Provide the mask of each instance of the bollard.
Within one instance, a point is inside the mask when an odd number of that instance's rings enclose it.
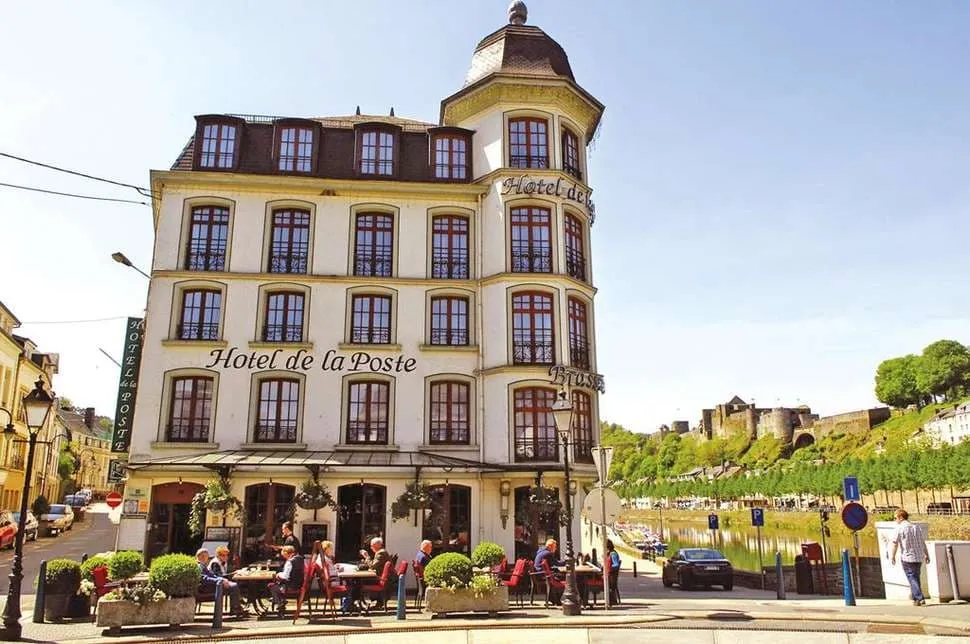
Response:
[[[397,601],[396,620],[406,620],[406,583],[407,575],[406,572],[398,578],[397,595]]]
[[[215,585],[215,592],[213,612],[212,627],[216,629],[222,628],[223,614],[223,584],[221,581]]]
[[[848,549],[842,549],[842,560],[844,601],[846,606],[854,606],[856,605],[849,554]]]
[[[633,560],[633,577],[636,578],[637,576],[637,564],[636,560]]]
[[[780,551],[776,551],[775,563],[777,590],[777,600],[786,600],[785,582],[782,561],[782,556]]]
[[[46,592],[46,576],[47,560],[42,560],[39,566],[38,581],[38,585],[36,594],[32,622],[40,624],[44,623],[44,608]]]
[[[89,557],[90,556],[86,553],[83,553],[81,559],[81,563],[83,564]]]
[[[945,544],[945,551],[949,572],[951,587],[953,598],[947,603],[956,605],[961,604],[965,604],[968,602],[961,599],[959,593],[955,561],[953,552],[953,548],[951,544]]]

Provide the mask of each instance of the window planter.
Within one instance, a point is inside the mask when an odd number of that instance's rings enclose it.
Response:
[[[123,626],[162,624],[167,624],[173,626],[192,622],[195,614],[196,602],[195,597],[182,597],[150,602],[144,605],[126,600],[107,600],[103,598],[98,602],[96,626],[101,627],[107,627],[116,635]]]
[[[508,589],[505,585],[496,587],[492,591],[483,596],[476,596],[474,589],[466,588],[454,590],[430,587],[426,589],[425,606],[424,611],[435,615],[453,613],[482,612],[493,616],[496,612],[509,610]]]

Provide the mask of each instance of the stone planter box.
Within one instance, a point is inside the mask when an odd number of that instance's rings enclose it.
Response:
[[[100,627],[107,627],[114,632],[118,632],[122,626],[164,624],[174,626],[185,623],[192,623],[195,614],[196,602],[194,597],[168,599],[157,602],[151,602],[143,606],[124,600],[106,600],[102,598],[97,604],[97,618],[96,625]]]
[[[470,589],[451,590],[439,588],[427,588],[426,593],[424,611],[434,614],[481,612],[492,614],[509,609],[509,603],[508,588],[504,585],[495,588],[494,592],[484,597],[476,597]]]

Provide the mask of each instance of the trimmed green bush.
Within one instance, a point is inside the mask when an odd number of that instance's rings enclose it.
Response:
[[[113,556],[109,564],[109,577],[113,580],[125,580],[130,578],[143,570],[143,559],[141,553],[134,551],[120,551]]]
[[[35,516],[39,519],[41,515],[48,514],[50,510],[50,504],[44,495],[39,495],[34,501],[31,506],[31,510]]]
[[[46,575],[46,592],[51,595],[75,595],[80,587],[81,577],[80,565],[76,561],[68,559],[55,559],[47,562]]]
[[[491,568],[501,563],[505,556],[504,549],[496,543],[484,541],[477,545],[472,554],[471,561],[475,567],[484,568]]]
[[[201,573],[196,559],[188,555],[180,554],[169,554],[155,558],[152,562],[149,573],[149,585],[162,591],[169,597],[188,597],[193,596],[201,581]]]
[[[112,556],[97,555],[93,555],[83,562],[80,567],[82,578],[89,581],[93,581],[93,576],[91,571],[95,568],[102,566],[109,567]]]
[[[459,553],[442,553],[432,559],[425,568],[424,575],[424,580],[427,586],[443,588],[466,588],[472,580],[472,561],[466,556]]]

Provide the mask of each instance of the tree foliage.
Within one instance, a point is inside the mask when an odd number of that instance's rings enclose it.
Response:
[[[941,399],[948,401],[967,394],[970,389],[970,348],[954,340],[939,340],[925,347],[919,357],[912,354],[885,360],[878,366],[875,377],[875,393],[878,400],[894,407],[904,407],[914,404],[918,406]]]
[[[894,407],[901,408],[914,404],[919,404],[927,393],[920,390],[917,383],[920,358],[915,355],[911,354],[906,356],[888,359],[884,361],[878,366],[875,378],[875,393],[878,400],[883,403]]]

